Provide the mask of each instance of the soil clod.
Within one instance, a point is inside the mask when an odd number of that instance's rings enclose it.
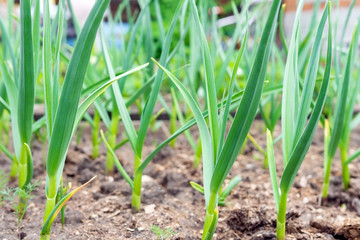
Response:
[[[265,208],[249,207],[242,207],[244,208],[234,210],[230,213],[227,219],[227,223],[232,230],[237,231],[242,233],[246,232],[250,232],[252,231],[271,226],[271,222],[268,219],[267,213]]]

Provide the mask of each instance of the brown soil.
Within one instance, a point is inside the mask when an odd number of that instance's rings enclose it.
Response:
[[[179,136],[175,148],[165,147],[149,165],[144,174],[141,213],[131,214],[131,191],[127,183],[117,172],[111,177],[104,175],[105,150],[102,145],[100,158],[91,159],[91,144],[90,129],[85,125],[81,144],[76,147],[74,141],[69,150],[63,176],[75,188],[97,174],[96,180],[72,198],[66,208],[66,224],[63,230],[58,219],[52,228],[52,239],[156,239],[155,234],[149,229],[153,224],[163,228],[171,228],[178,233],[170,239],[200,239],[205,211],[203,196],[189,186],[190,180],[202,184],[201,168],[192,169],[193,153],[184,136]],[[314,141],[289,194],[287,213],[287,239],[360,239],[360,161],[350,164],[351,180],[351,188],[345,193],[342,188],[341,169],[338,156],[334,159],[329,199],[321,205],[320,198],[323,169],[323,149],[322,130],[318,129]],[[220,217],[214,239],[275,239],[276,212],[268,170],[262,168],[262,155],[248,142],[244,155],[239,156],[231,171],[230,176],[240,175],[243,179],[227,198],[226,206],[220,207]],[[34,192],[20,231],[21,239],[38,239],[45,205],[45,172],[41,164],[42,144],[35,140],[33,144],[34,165],[34,179],[40,180],[40,186]],[[11,205],[8,203],[0,209],[0,240],[18,239],[17,221]],[[148,135],[145,151],[145,155],[169,134],[164,123],[157,133]],[[132,151],[128,144],[117,151],[117,155],[127,171],[132,173]],[[261,122],[256,120],[250,133],[259,141],[261,146],[265,147],[265,136]],[[281,142],[275,145],[275,156],[279,173],[282,168]],[[0,164],[7,172],[10,167],[10,161],[1,153]],[[352,151],[360,139],[359,129],[353,132]],[[279,126],[274,135],[278,136]]]

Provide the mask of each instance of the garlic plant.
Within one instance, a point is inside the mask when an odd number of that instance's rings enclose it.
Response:
[[[285,240],[286,212],[288,194],[313,139],[325,102],[327,94],[330,78],[332,62],[332,28],[330,13],[330,1],[326,6],[317,30],[308,65],[302,87],[302,91],[300,91],[300,83],[298,61],[298,53],[300,29],[300,17],[304,1],[300,1],[296,14],[293,31],[288,53],[284,75],[282,102],[282,138],[283,160],[284,169],[281,175],[280,186],[278,184],[271,131],[267,131],[267,152],[269,163],[269,168],[276,206],[277,214],[277,239],[281,240]],[[328,36],[326,65],[322,83],[316,103],[311,107],[319,63],[321,50],[321,41],[327,18],[328,20]],[[312,113],[307,121],[309,112]]]

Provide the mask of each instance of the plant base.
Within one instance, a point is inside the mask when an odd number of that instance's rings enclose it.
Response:
[[[40,240],[50,240],[50,234],[45,234],[47,235],[40,235]]]
[[[132,198],[132,213],[138,213],[140,211],[141,201],[141,197],[135,193],[133,191]]]

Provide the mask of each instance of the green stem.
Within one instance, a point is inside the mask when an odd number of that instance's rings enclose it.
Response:
[[[264,156],[263,164],[263,168],[266,169],[269,167],[268,164],[268,158],[266,153]]]
[[[18,178],[19,182],[19,188],[22,188],[26,181],[27,175],[27,161],[26,152],[24,144],[21,145],[20,156],[18,170],[19,170],[19,174]]]
[[[325,199],[326,199],[328,195],[328,191],[330,182],[331,166],[331,159],[328,159],[327,154],[325,155],[324,174],[324,179],[322,191],[322,198]]]
[[[56,197],[57,181],[56,176],[52,177],[48,177],[48,186],[46,194],[47,198],[46,203],[44,217],[43,223],[45,223],[47,219],[53,210],[56,204]]]
[[[135,213],[139,212],[141,204],[141,189],[142,173],[135,174],[134,179],[134,187],[132,193],[132,207],[133,213]]]
[[[139,167],[141,163],[141,159],[139,156],[135,156],[134,171],[134,186],[132,190],[132,209],[133,213],[136,213],[140,211],[141,201],[141,195],[142,177],[142,172],[140,172],[136,171],[138,167]]]
[[[113,173],[114,167],[114,160],[109,151],[107,151],[106,160],[106,175],[111,175]],[[108,142],[111,148],[113,148],[115,145],[116,137],[117,136],[110,133],[110,136],[108,138]]]
[[[252,143],[255,147],[264,157],[263,164],[263,168],[266,169],[268,168],[268,164],[267,155],[266,151],[262,148],[254,138],[249,134],[248,133],[247,137]]]
[[[19,188],[22,189],[24,185],[26,180],[27,166],[28,165],[24,165],[20,164],[19,167]],[[27,199],[23,196],[20,194],[18,201],[19,212],[18,219],[20,224],[20,216],[22,216],[25,214],[27,203]],[[26,177],[23,177],[24,176]]]
[[[213,221],[215,220],[215,216],[214,212],[216,211],[217,213],[217,211],[216,209],[215,211],[217,194],[211,192],[208,204],[206,211],[206,215],[204,224],[203,231],[202,240],[206,239],[209,232],[210,234],[211,230],[211,226],[213,225]],[[216,223],[215,226],[216,228]]]
[[[10,178],[11,180],[15,180],[18,172],[18,162],[15,156],[14,158],[11,165],[10,174]]]
[[[214,214],[210,214],[207,210],[206,212],[206,215],[203,229],[202,240],[205,240],[207,235],[209,232],[211,224],[213,220]]]
[[[280,240],[285,240],[285,236],[286,218],[286,211],[287,197],[287,193],[283,192],[280,197],[279,208],[277,216],[277,239]]]
[[[5,125],[3,137],[3,145],[6,146],[9,144],[9,133],[10,123],[8,119],[7,114],[6,115],[2,117],[3,124]]]
[[[173,99],[172,104],[172,109],[170,117],[170,133],[173,134],[176,130],[177,116],[176,111],[176,107]],[[170,143],[169,145],[173,148],[175,147],[176,141],[177,138],[174,138]],[[173,94],[173,89],[171,89],[172,91]]]
[[[54,208],[56,204],[56,197],[52,198],[47,198],[46,203],[45,209],[44,220],[44,224],[45,222],[51,213]]]
[[[211,224],[208,232],[206,236],[205,235],[205,240],[211,240],[215,232],[217,223],[218,221],[218,209],[216,208],[214,212]]]
[[[244,154],[247,144],[248,139],[247,137],[244,141],[244,142],[240,150],[240,154]]]
[[[266,156],[266,152],[257,142],[249,133],[247,136],[247,137],[252,143],[259,152],[265,156]]]
[[[119,113],[117,109],[118,108],[114,108],[113,113],[112,111],[112,116],[110,128],[110,135],[108,139],[108,142],[111,148],[114,149],[116,142],[118,126],[120,117],[119,118]],[[114,170],[114,160],[112,155],[109,150],[108,152],[107,150],[106,163],[106,173],[107,175],[111,174]]]
[[[348,164],[346,164],[347,156],[347,149],[345,146],[344,148],[340,148],[341,159],[342,167],[342,174],[344,189],[345,191],[349,188],[350,184],[350,176],[349,171]]]
[[[92,141],[93,147],[92,158],[94,159],[98,157],[99,155],[99,135],[100,119],[100,115],[97,110],[95,110],[94,115],[94,127],[92,133]]]
[[[41,235],[40,236],[40,240],[50,240],[50,232],[49,234]]]

